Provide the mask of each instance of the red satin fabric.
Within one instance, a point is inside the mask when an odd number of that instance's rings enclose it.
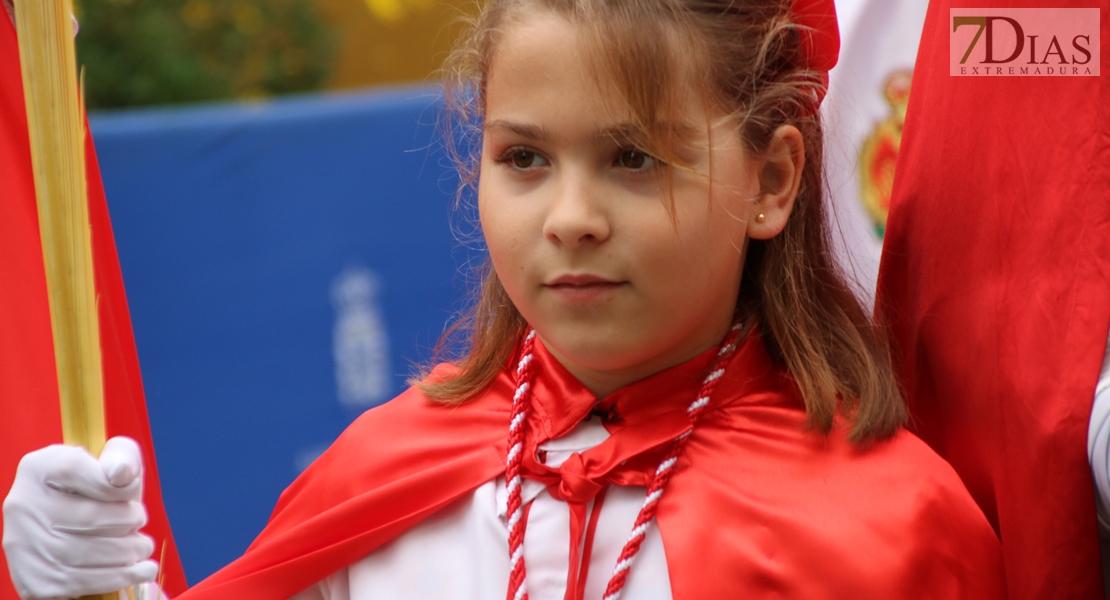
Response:
[[[794,0],[791,9],[791,18],[798,24],[806,28],[803,32],[802,41],[808,67],[815,70],[827,72],[835,66],[838,60],[840,39],[835,7],[833,0]]]
[[[794,381],[772,365],[757,334],[743,343],[694,433],[663,498],[658,517],[676,600],[750,596],[785,598],[964,598],[986,600],[1003,597],[999,544],[991,528],[949,466],[912,435],[903,431],[865,451],[847,445],[841,423],[828,438],[804,431],[805,414]],[[249,598],[284,599],[352,563],[430,515],[503,472],[510,403],[515,386],[508,371],[495,382],[490,391],[469,404],[451,408],[431,404],[414,389],[360,417],[321,458],[283,494],[267,527],[244,556],[185,594],[180,600]],[[622,418],[606,426],[612,437],[576,460],[564,488],[570,496],[603,482],[644,485],[670,440],[690,427],[685,412],[714,357],[713,351],[617,391],[605,400]],[[525,456],[534,456],[538,443],[567,434],[594,406],[594,397],[537,343],[532,409],[527,422]]]
[[[40,238],[17,42],[14,27],[6,12],[0,10],[0,493],[10,489],[18,462],[25,453],[61,441],[61,423],[53,345]],[[98,298],[108,434],[133,436],[143,448],[146,471],[144,498],[151,520],[144,531],[156,539],[155,559],[159,557],[165,541],[164,586],[173,595],[187,586],[162,502],[148,422],[138,360],[108,212],[91,135],[86,142],[89,205]],[[0,600],[18,600],[5,562],[0,552]]]
[[[1011,599],[1103,598],[1095,509],[1086,449],[1088,421],[1110,320],[1110,95],[1110,2],[1055,2],[1054,7],[1101,7],[1101,77],[954,77],[949,75],[950,7],[1035,8],[1046,3],[1031,1],[944,0],[930,3],[917,61],[880,271],[878,304],[899,342],[914,431],[951,463],[1000,535]]]

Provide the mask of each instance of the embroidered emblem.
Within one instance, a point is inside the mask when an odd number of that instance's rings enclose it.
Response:
[[[883,84],[883,94],[891,109],[890,115],[876,126],[863,143],[859,158],[861,200],[873,222],[877,236],[882,239],[885,229],[894,180],[895,171],[912,80],[912,69],[900,69],[888,75]]]

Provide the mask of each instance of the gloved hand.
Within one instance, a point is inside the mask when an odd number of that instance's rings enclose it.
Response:
[[[108,441],[98,461],[81,448],[55,445],[29,453],[20,462],[12,488],[3,504],[3,547],[15,587],[23,600],[53,600],[113,592],[157,578],[158,566],[150,557],[154,549],[154,540],[137,531],[147,523],[146,510],[142,503],[142,461],[139,446],[131,438],[115,437]]]

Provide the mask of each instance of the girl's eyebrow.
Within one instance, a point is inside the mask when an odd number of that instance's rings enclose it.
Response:
[[[674,122],[656,122],[653,132],[645,131],[642,126],[632,123],[625,123],[604,128],[592,136],[595,142],[612,141],[619,145],[629,145],[636,146],[643,150],[650,149],[659,150],[660,146],[687,145],[704,136],[697,128],[687,122],[678,121]]]
[[[530,140],[550,142],[552,136],[541,126],[497,119],[485,122],[485,130],[503,130]],[[631,123],[623,123],[602,128],[591,136],[592,141],[613,139],[620,140],[626,140],[643,138],[644,134],[641,128]]]
[[[530,140],[548,142],[552,139],[549,133],[541,126],[498,119],[485,122],[484,130],[501,130],[509,132]],[[602,128],[591,136],[592,141],[609,140],[643,142],[648,135],[641,126],[634,123],[621,123]],[[696,128],[686,123],[678,122],[676,123],[659,123],[658,128],[671,129],[679,139],[689,139],[696,135]]]
[[[632,123],[622,123],[615,125],[603,128],[592,136],[594,141],[598,141],[606,139],[617,141],[618,143],[625,142],[643,142],[647,136],[642,127]]]
[[[484,130],[502,130],[507,131],[533,141],[551,142],[551,138],[545,129],[536,125],[519,123],[503,120],[487,121],[484,125]]]

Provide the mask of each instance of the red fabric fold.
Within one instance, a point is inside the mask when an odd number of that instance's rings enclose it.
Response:
[[[1103,598],[1095,506],[1086,450],[1088,420],[1110,321],[1110,79],[1104,71],[1110,60],[1110,2],[1053,2],[1057,8],[1101,6],[1101,77],[955,77],[950,75],[950,8],[1035,8],[1044,2],[945,0],[930,3],[916,66],[888,223],[878,286],[878,311],[889,321],[899,345],[914,431],[952,464],[1001,537],[1011,598]]]
[[[586,528],[584,540],[582,544],[583,550],[580,562],[582,571],[576,575],[577,579],[568,579],[568,594],[572,589],[574,593],[570,600],[584,600],[585,588],[589,575],[589,569],[591,562],[593,545],[597,527],[606,496],[606,489],[602,489],[595,498]],[[571,581],[576,581],[576,585],[571,585]]]

